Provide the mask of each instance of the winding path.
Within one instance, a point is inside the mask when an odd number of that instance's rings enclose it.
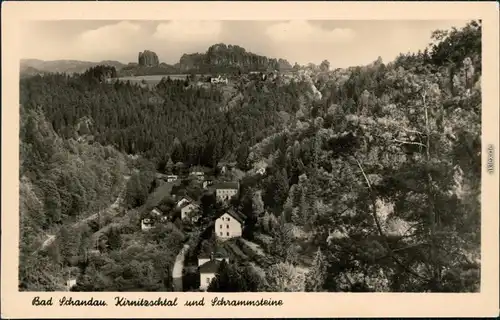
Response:
[[[118,208],[120,207],[124,200],[127,182],[130,178],[130,176],[126,175],[124,177],[124,182],[121,190],[115,201],[103,211],[107,212],[113,214],[111,215],[116,215],[118,212]],[[43,242],[39,248],[32,253],[32,255],[40,251],[45,249],[57,239],[57,235],[51,234],[47,234],[47,239]],[[88,222],[97,218],[98,216],[98,212],[87,217],[72,224],[71,228],[76,228]]]
[[[176,292],[182,292],[183,290],[182,279],[183,281],[183,272],[185,256],[189,248],[189,245],[185,244],[177,256],[172,270],[173,286],[173,291]]]

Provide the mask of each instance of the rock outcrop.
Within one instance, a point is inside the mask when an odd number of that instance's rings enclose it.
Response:
[[[138,62],[139,66],[154,67],[160,66],[159,65],[159,61],[158,57],[156,53],[149,50],[145,50],[144,52],[139,52],[138,58]]]

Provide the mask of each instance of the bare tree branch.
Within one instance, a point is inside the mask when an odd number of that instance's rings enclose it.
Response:
[[[426,148],[428,147],[424,144],[418,142],[404,141],[396,139],[392,140],[395,142],[397,142],[401,144],[405,144],[418,145],[422,147]]]
[[[353,157],[362,173],[365,180],[370,190],[370,196],[372,203],[372,214],[378,231],[380,235],[383,239],[386,247],[389,252],[389,256],[399,265],[409,273],[414,276],[423,280],[428,281],[428,279],[420,275],[401,262],[394,254],[393,250],[391,249],[386,236],[383,231],[379,220],[377,215],[376,208],[376,203],[375,198],[373,194],[371,184],[360,163],[354,155]]]

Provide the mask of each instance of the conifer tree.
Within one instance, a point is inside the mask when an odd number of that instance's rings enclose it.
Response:
[[[310,272],[306,275],[305,286],[305,290],[311,292],[318,292],[323,291],[323,287],[325,282],[327,269],[327,262],[319,247],[318,247]]]

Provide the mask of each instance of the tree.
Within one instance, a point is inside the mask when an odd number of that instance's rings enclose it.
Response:
[[[326,72],[329,71],[330,67],[330,64],[328,60],[323,60],[320,65],[320,69],[322,72]]]
[[[318,247],[311,269],[306,276],[305,283],[305,290],[311,292],[319,292],[323,291],[323,288],[325,281],[327,269],[327,263],[320,249]]]
[[[268,285],[268,289],[273,292],[303,292],[304,290],[305,280],[303,274],[298,271],[294,266],[288,263],[280,262],[280,263],[272,265],[268,270],[266,274],[266,278]]]
[[[120,232],[117,228],[113,227],[111,227],[107,235],[108,241],[108,243],[110,250],[116,250],[121,248],[121,237]]]
[[[166,163],[164,168],[164,172],[167,174],[172,174],[174,167],[174,162],[173,162],[171,157],[168,157],[168,159]]]

